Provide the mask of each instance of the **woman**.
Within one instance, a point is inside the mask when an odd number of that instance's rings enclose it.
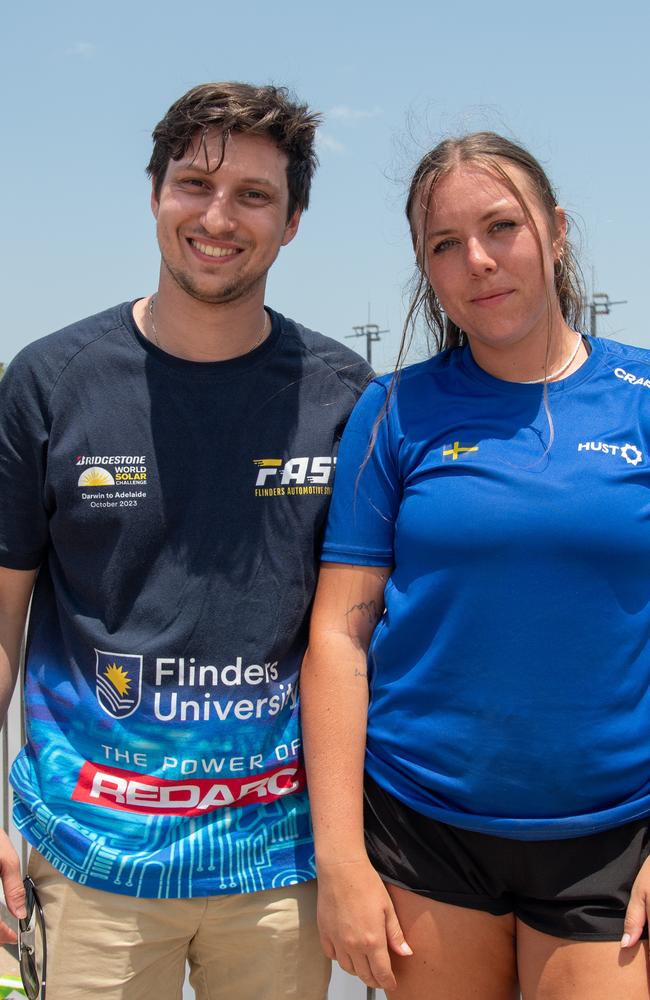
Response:
[[[422,159],[413,178],[407,208],[421,281],[410,320],[421,306],[442,350],[434,358],[372,383],[353,414],[342,443],[309,651],[302,675],[302,708],[320,887],[319,919],[325,951],[369,985],[385,988],[391,1000],[513,1000],[520,988],[525,1000],[648,1000],[647,943],[641,942],[650,883],[649,841],[650,787],[650,544],[649,461],[650,353],[579,334],[582,303],[564,214],[541,167],[525,150],[489,132],[444,142]],[[365,843],[362,798],[365,748]]]

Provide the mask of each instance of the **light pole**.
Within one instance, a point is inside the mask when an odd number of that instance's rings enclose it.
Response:
[[[592,337],[597,337],[597,315],[610,315],[610,307],[619,304],[626,304],[627,300],[622,300],[612,301],[607,293],[599,293],[593,292],[591,301],[588,304],[588,308],[590,320],[590,333]]]
[[[362,337],[366,337],[366,357],[369,364],[372,365],[372,344],[380,341],[383,333],[389,332],[389,329],[381,330],[377,324],[367,323],[368,324],[351,327],[355,333],[347,335],[345,339],[352,339]]]

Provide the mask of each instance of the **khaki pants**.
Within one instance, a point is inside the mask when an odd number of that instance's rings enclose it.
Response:
[[[38,852],[32,851],[28,868],[39,894],[45,916],[48,954],[47,1000],[181,1000],[186,961],[190,964],[190,980],[199,1000],[326,1000],[330,964],[321,951],[316,925],[316,882],[247,894],[176,900],[141,899],[81,886],[58,873]]]

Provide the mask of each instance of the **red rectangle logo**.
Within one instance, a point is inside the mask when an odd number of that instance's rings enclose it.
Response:
[[[306,781],[303,767],[297,762],[254,776],[215,780],[211,779],[169,780],[85,762],[80,771],[77,784],[72,795],[73,800],[107,808],[157,815],[197,815],[228,806],[237,807],[268,802],[305,789]]]

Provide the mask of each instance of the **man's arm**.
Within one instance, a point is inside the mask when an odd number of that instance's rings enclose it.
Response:
[[[31,595],[38,570],[17,570],[0,567],[0,720],[4,723],[19,671],[20,652]],[[25,917],[25,899],[18,856],[6,833],[0,830],[0,874],[7,906],[12,914],[17,918]],[[4,922],[0,921],[0,944],[16,942],[16,935]]]
[[[16,570],[0,566],[0,722],[4,722],[18,674],[20,652],[26,621],[28,607],[38,570]]]

